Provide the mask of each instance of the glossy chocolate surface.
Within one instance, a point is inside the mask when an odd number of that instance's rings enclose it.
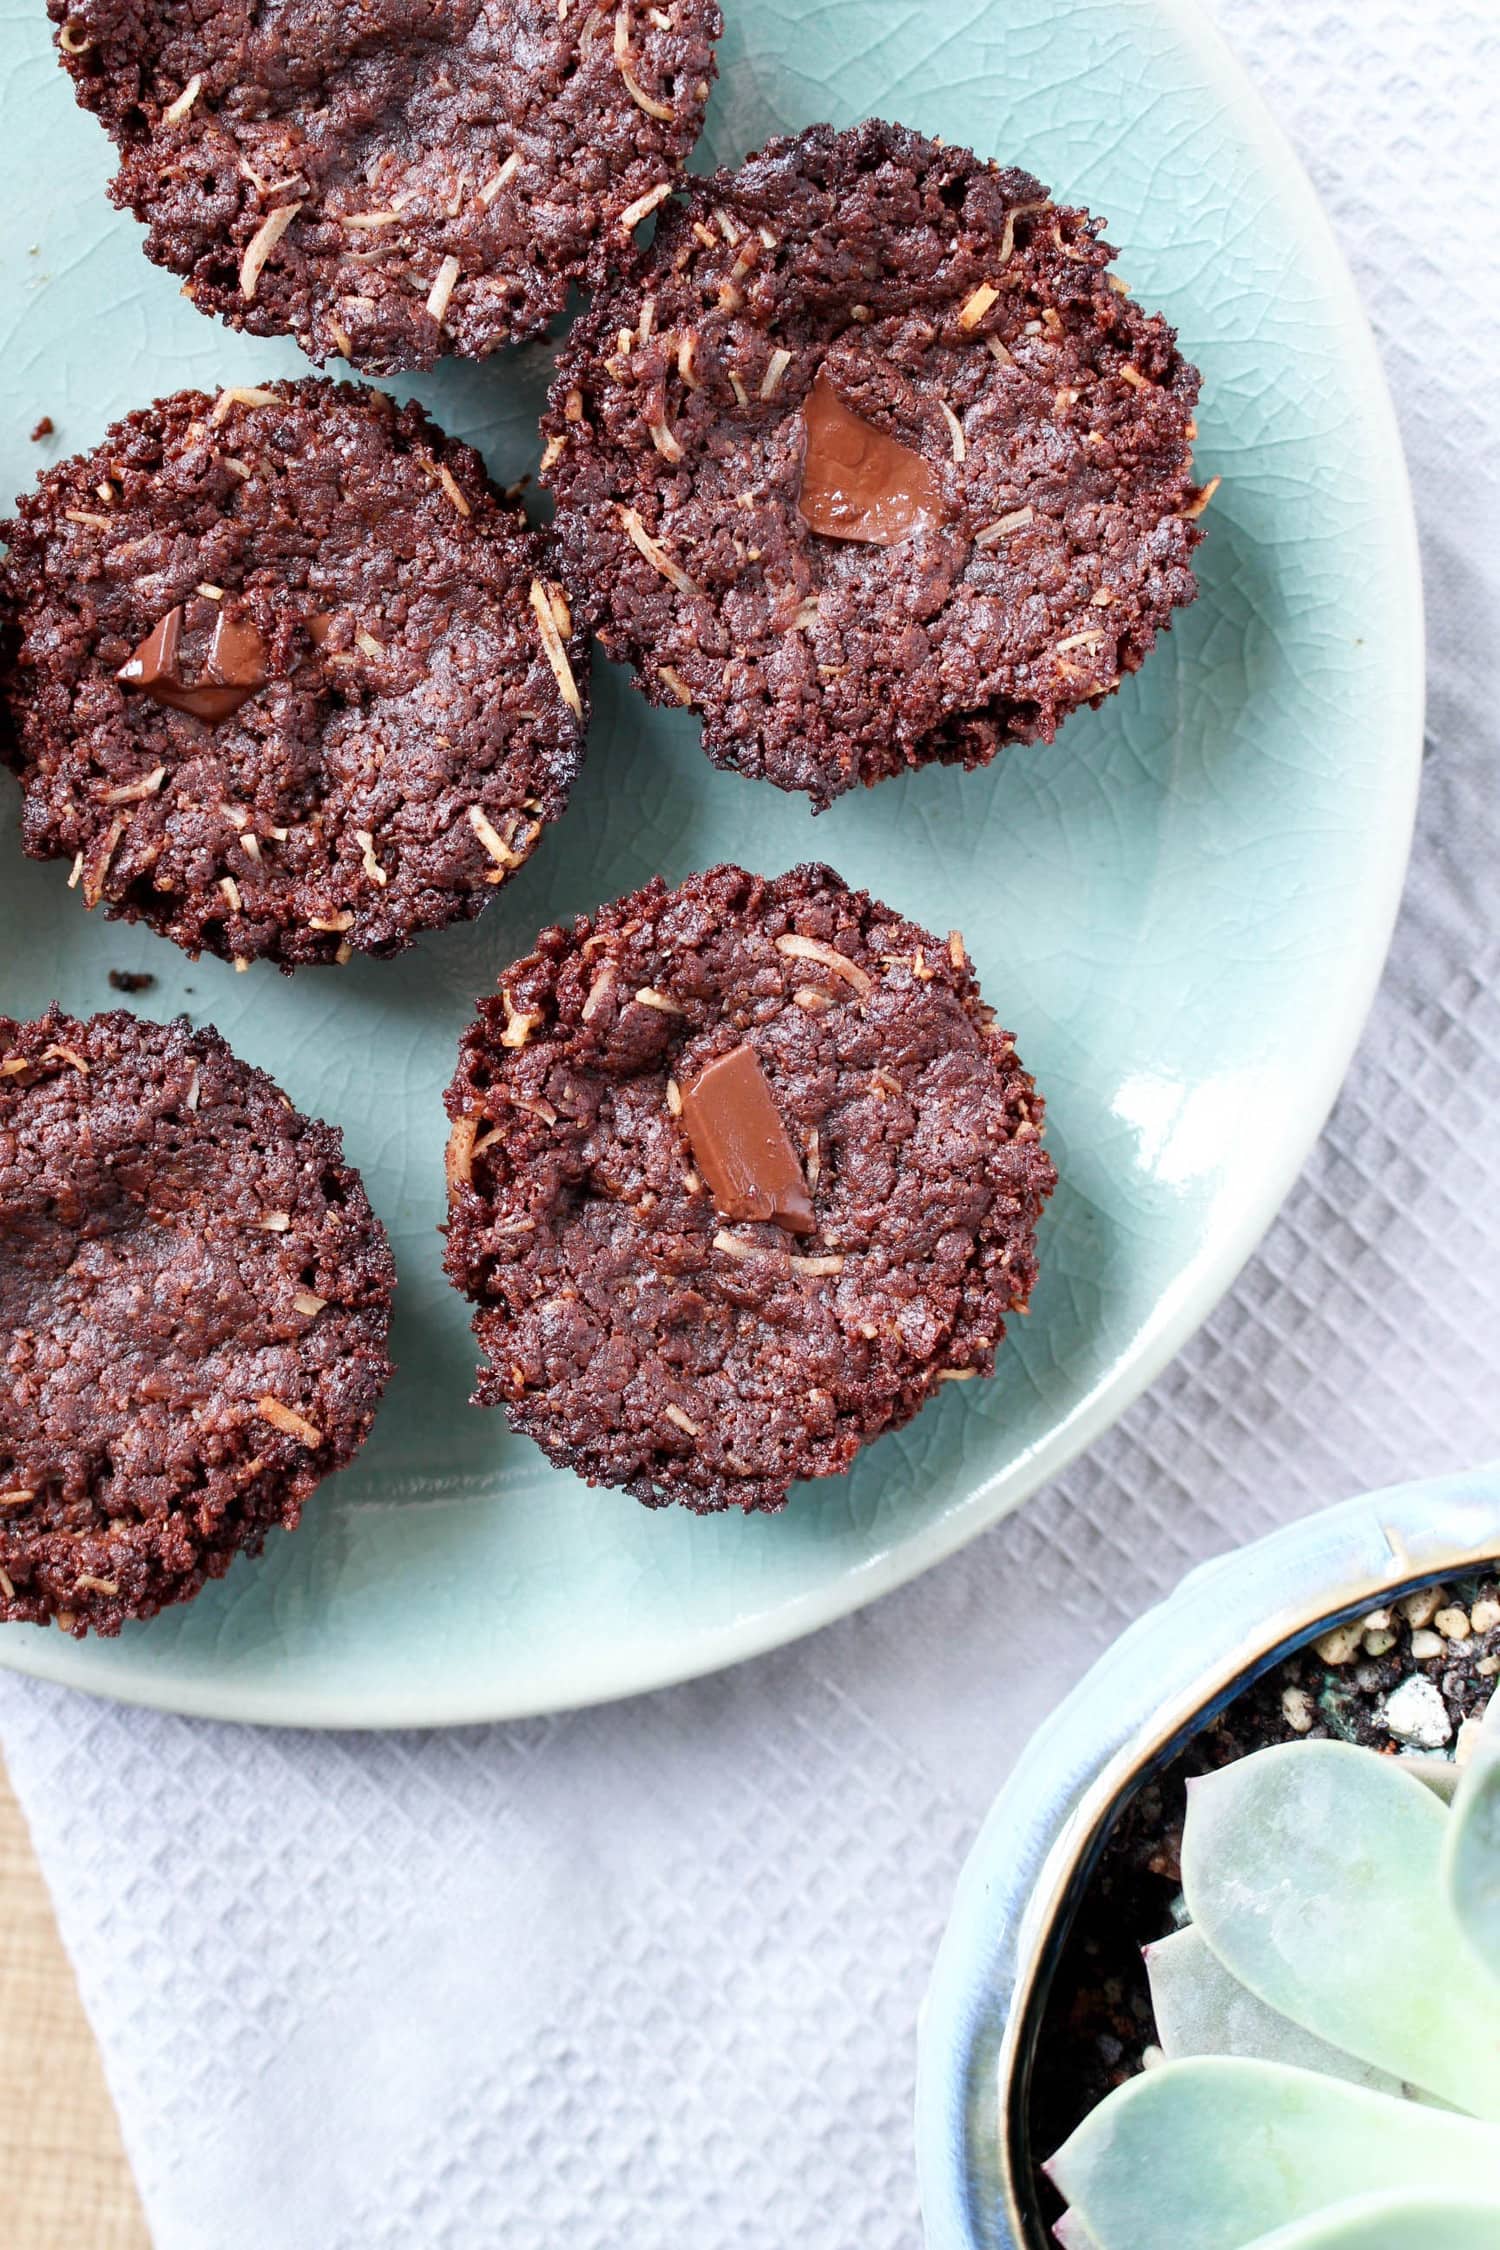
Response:
[[[805,1175],[753,1050],[742,1045],[710,1065],[682,1090],[682,1120],[699,1170],[721,1214],[731,1220],[775,1221],[795,1233],[811,1233],[816,1222]]]
[[[850,411],[825,372],[820,372],[803,407],[806,447],[799,511],[812,530],[825,537],[892,546],[944,521],[948,512],[934,471],[925,458]]]
[[[236,618],[221,607],[214,625],[203,681],[190,685],[182,677],[180,655],[184,608],[180,603],[167,612],[116,675],[123,684],[150,695],[157,702],[213,725],[231,716],[266,683],[265,646],[257,627],[247,618]]]

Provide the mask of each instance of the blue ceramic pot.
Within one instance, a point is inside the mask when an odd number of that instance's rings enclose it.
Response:
[[[1200,1567],[1166,1600],[1123,1635],[1035,1735],[993,1807],[964,1867],[920,2020],[916,2128],[919,2181],[928,2250],[1036,2250],[1047,2239],[1030,2206],[1022,2097],[1031,2043],[1050,1968],[1112,1814],[1139,1779],[1254,1677],[1315,1634],[1431,1580],[1457,1575],[1500,1555],[1499,1462],[1469,1473],[1404,1485],[1349,1501]]]

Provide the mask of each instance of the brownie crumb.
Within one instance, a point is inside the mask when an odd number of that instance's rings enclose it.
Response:
[[[1056,1176],[1040,1142],[1043,1102],[977,986],[960,936],[938,939],[818,865],[769,879],[722,865],[669,890],[662,881],[539,938],[532,953],[506,970],[465,1038],[450,1095],[448,1275],[476,1303],[475,1331],[485,1356],[476,1396],[589,1482],[623,1487],[649,1506],[777,1511],[795,1480],[842,1474],[865,1442],[905,1423],[944,1385],[990,1374],[1009,1317],[1026,1311],[1037,1269],[1035,1228]]]
[[[121,156],[110,196],[146,225],[146,255],[184,278],[184,293],[196,306],[256,335],[291,334],[317,363],[336,356],[371,373],[430,366],[444,352],[474,359],[546,330],[576,281],[598,287],[610,268],[635,259],[635,230],[669,191],[700,134],[723,26],[717,0],[609,0],[385,0],[356,7],[334,0],[265,7],[252,0],[48,0],[61,57],[80,103],[99,117]]]
[[[476,915],[563,810],[581,758],[587,711],[586,646],[554,570],[552,542],[497,496],[474,449],[447,437],[421,409],[366,387],[310,380],[177,394],[118,422],[95,451],[48,467],[0,534],[11,546],[0,568],[0,630],[15,660],[1,669],[11,722],[0,751],[21,777],[23,846],[33,858],[65,860],[82,905],[155,928],[190,952],[293,968],[398,952],[422,932]]]
[[[38,420],[30,433],[31,442],[40,442],[54,434],[55,426],[52,417],[45,415]]]
[[[77,1022],[55,1007],[33,1024],[0,1017],[0,1619],[110,1636],[222,1576],[237,1553],[258,1553],[270,1528],[294,1528],[315,1486],[358,1452],[391,1371],[386,1349],[395,1272],[387,1238],[333,1127],[300,1115],[268,1077],[238,1060],[214,1029],[151,1023],[119,1010]]]
[[[108,972],[108,983],[111,989],[122,994],[139,994],[152,988],[156,982],[154,975],[144,972],[135,972],[112,969]]]
[[[646,262],[598,297],[564,342],[544,424],[543,478],[556,496],[558,538],[608,651],[631,665],[651,702],[701,711],[704,749],[715,763],[828,803],[842,792],[934,761],[980,767],[1009,742],[1050,741],[1069,713],[1113,693],[1197,589],[1191,561],[1211,487],[1196,484],[1191,460],[1199,379],[1167,325],[1115,286],[1098,220],[1053,198],[1033,177],[876,120],[840,134],[825,125],[771,144],[736,171],[688,181],[662,212]]]

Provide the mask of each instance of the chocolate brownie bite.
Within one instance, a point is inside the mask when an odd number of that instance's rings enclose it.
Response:
[[[1071,710],[1109,694],[1197,589],[1190,562],[1208,489],[1194,484],[1191,454],[1198,380],[1161,317],[1142,313],[1107,272],[1113,253],[1086,212],[1055,203],[1032,177],[878,122],[773,142],[738,171],[690,181],[661,214],[647,265],[600,298],[566,341],[548,408],[544,476],[557,498],[559,539],[608,651],[632,664],[651,701],[697,708],[713,762],[828,803],[845,790],[933,761],[982,766],[1008,741],[1050,740]]]
[[[448,1275],[477,1305],[474,1328],[485,1356],[476,1396],[589,1482],[623,1486],[648,1505],[778,1511],[795,1479],[841,1474],[865,1442],[906,1422],[941,1384],[991,1373],[1008,1314],[1026,1311],[1036,1272],[1034,1229],[1056,1175],[1040,1144],[1042,1103],[976,985],[959,935],[940,941],[817,865],[770,880],[723,865],[669,890],[661,879],[570,927],[550,927],[480,1007],[450,1092]]]
[[[29,1025],[0,1016],[0,1618],[112,1635],[224,1575],[236,1552],[258,1553],[271,1527],[294,1528],[315,1485],[359,1450],[391,1371],[386,1346],[395,1271],[386,1237],[334,1128],[299,1115],[267,1076],[237,1060],[214,1029],[146,1022],[120,1010],[75,1022],[56,1008]]]
[[[0,570],[0,606],[15,655],[4,682],[15,728],[0,750],[23,782],[23,843],[33,858],[66,858],[85,903],[238,963],[268,957],[284,968],[399,951],[422,931],[474,916],[564,808],[585,739],[585,657],[545,539],[495,493],[474,450],[445,436],[421,410],[362,387],[311,380],[220,393],[182,392],[118,422],[94,452],[49,469],[0,533],[12,546]]]
[[[185,294],[200,308],[256,335],[291,334],[316,362],[337,354],[370,373],[427,366],[449,351],[474,359],[546,329],[575,281],[600,282],[609,267],[635,256],[635,229],[669,191],[700,133],[723,22],[716,0],[361,0],[283,0],[271,9],[245,0],[48,0],[62,58],[80,102],[99,116],[121,154],[111,198],[147,225],[146,254],[185,279]]]

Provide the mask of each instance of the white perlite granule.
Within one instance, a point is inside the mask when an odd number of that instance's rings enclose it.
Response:
[[[1413,1747],[1428,1749],[1443,1748],[1451,1740],[1453,1731],[1447,1708],[1437,1687],[1425,1676],[1415,1675],[1402,1682],[1388,1697],[1383,1712],[1384,1724],[1396,1739]]]

